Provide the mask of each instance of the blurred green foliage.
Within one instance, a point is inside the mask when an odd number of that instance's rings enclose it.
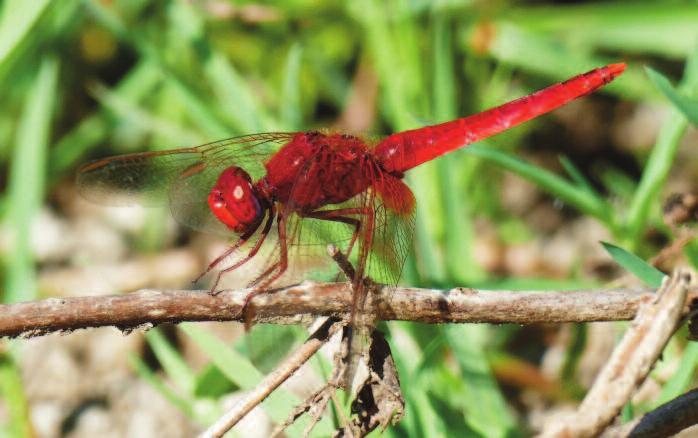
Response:
[[[521,238],[537,233],[500,207],[501,168],[528,179],[578,214],[591,216],[604,225],[619,244],[647,259],[659,249],[645,238],[648,229],[673,237],[661,222],[660,197],[690,117],[694,120],[698,87],[698,5],[690,1],[627,1],[579,3],[574,5],[470,0],[360,0],[349,2],[301,0],[282,2],[151,0],[85,0],[39,1],[7,0],[0,5],[0,166],[3,176],[0,209],[9,244],[3,247],[3,300],[14,301],[36,298],[36,266],[30,225],[58,183],[69,181],[76,166],[89,158],[132,151],[184,146],[246,133],[331,126],[343,112],[359,84],[355,76],[363,67],[375,72],[379,86],[376,121],[365,129],[380,135],[469,114],[609,62],[628,60],[630,69],[602,93],[632,102],[649,102],[672,107],[650,156],[636,156],[644,171],[637,181],[616,168],[595,176],[562,157],[566,177],[520,159],[515,152],[545,120],[535,121],[466,151],[459,151],[415,169],[407,178],[418,199],[415,251],[409,258],[402,281],[413,286],[492,286],[520,288],[544,285],[546,279],[497,278],[478,265],[473,253],[474,219],[485,217]],[[520,436],[523,422],[503,393],[492,369],[493,363],[517,364],[506,345],[521,328],[479,326],[429,327],[400,323],[388,325],[408,409],[404,422],[384,433],[389,436]],[[222,345],[191,324],[183,329],[209,356],[213,364],[197,375],[156,330],[147,338],[175,391],[134,357],[134,367],[178,407],[202,425],[210,423],[220,409],[215,402],[226,389],[254,387],[259,373],[244,355]],[[2,357],[0,393],[12,418],[4,430],[25,430],[27,413],[15,362]],[[662,401],[669,400],[690,386],[698,359],[694,345],[687,347],[675,379],[663,389]],[[273,419],[283,419],[296,399],[290,394],[278,394],[264,405]],[[675,74],[671,81],[652,69],[649,80],[641,66],[648,62]],[[573,370],[585,337],[573,344],[566,369]],[[574,287],[584,282],[573,272],[568,279],[555,282],[555,287]],[[691,59],[676,90],[672,86],[689,54]],[[332,419],[326,418],[316,433],[328,433]],[[665,359],[682,354],[682,348],[669,349]],[[554,144],[563,154],[566,145]],[[202,390],[202,381],[213,389]]]

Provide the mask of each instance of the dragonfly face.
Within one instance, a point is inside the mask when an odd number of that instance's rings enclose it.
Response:
[[[250,232],[255,230],[261,222],[268,205],[260,196],[255,189],[247,172],[236,166],[231,166],[223,171],[219,177],[216,184],[211,190],[208,197],[208,205],[214,215],[229,228],[239,234]]]

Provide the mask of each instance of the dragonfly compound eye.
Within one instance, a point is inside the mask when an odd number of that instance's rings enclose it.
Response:
[[[228,168],[221,173],[216,184],[210,192],[208,198],[209,207],[215,216],[230,229],[238,233],[242,233],[258,226],[263,216],[263,210],[248,173],[238,167],[233,166]]]

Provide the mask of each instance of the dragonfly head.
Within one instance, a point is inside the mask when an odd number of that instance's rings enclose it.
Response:
[[[263,219],[267,203],[262,200],[253,185],[249,174],[239,167],[231,166],[224,170],[220,175],[216,184],[211,190],[208,197],[209,208],[218,219],[230,229],[240,234],[255,230]]]

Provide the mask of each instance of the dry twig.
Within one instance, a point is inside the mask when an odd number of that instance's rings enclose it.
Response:
[[[630,438],[659,438],[670,437],[687,428],[698,424],[698,389],[694,389],[660,406],[644,415],[634,426],[627,436]]]
[[[265,399],[318,351],[330,338],[339,324],[337,320],[328,318],[309,338],[274,370],[265,377],[255,389],[246,394],[245,398],[238,403],[205,431],[200,437],[205,438],[221,437],[244,417],[248,413]]]
[[[458,322],[533,324],[538,323],[606,321],[632,319],[640,306],[654,300],[654,291],[650,289],[594,289],[564,292],[540,291],[489,291],[470,289],[439,290],[399,287],[382,289],[375,310],[376,320],[400,320],[430,323]],[[123,295],[90,297],[57,298],[21,303],[0,305],[0,337],[26,337],[93,327],[112,326],[129,330],[144,326],[191,321],[231,321],[237,316],[248,290],[224,291],[214,297],[204,291],[172,291],[143,290]],[[255,312],[254,322],[292,323],[307,322],[321,316],[344,318],[351,307],[352,299],[351,285],[344,283],[304,283],[257,296],[253,301]],[[688,302],[698,298],[698,290],[689,291]]]
[[[304,431],[304,436],[308,436],[325,411],[330,399],[334,399],[337,406],[341,405],[336,402],[335,395],[337,389],[342,387],[343,377],[347,369],[348,347],[350,340],[351,328],[345,325],[342,331],[342,337],[339,350],[335,353],[332,375],[325,385],[292,410],[287,420],[276,427],[270,436],[275,437],[279,436],[289,427],[304,414],[309,413],[311,417],[311,421]],[[341,409],[337,409],[342,420],[342,424],[347,424],[348,420],[343,415]]]
[[[636,388],[646,377],[679,324],[686,301],[687,289],[692,279],[688,272],[679,270],[674,275],[665,279],[654,300],[641,305],[631,327],[627,331],[584,399],[575,414],[553,424],[545,430],[542,437],[588,437],[597,436],[617,416]]]

